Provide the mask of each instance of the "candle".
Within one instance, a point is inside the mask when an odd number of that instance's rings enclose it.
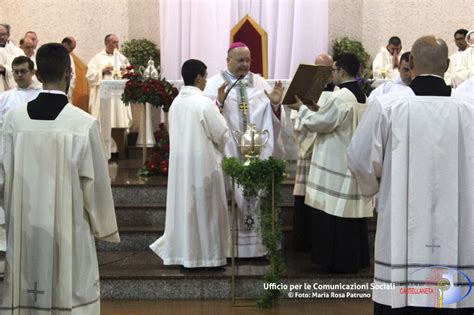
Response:
[[[116,72],[120,71],[120,64],[118,51],[119,50],[115,49],[113,55],[113,71]]]

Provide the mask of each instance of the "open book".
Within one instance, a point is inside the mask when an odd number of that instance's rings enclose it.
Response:
[[[327,84],[332,71],[330,66],[325,66],[306,64],[300,64],[292,80],[283,100],[282,104],[291,104],[296,102],[295,95],[296,95],[301,99],[304,104],[311,104],[314,99],[316,103]]]

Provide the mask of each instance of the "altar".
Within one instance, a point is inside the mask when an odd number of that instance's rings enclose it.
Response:
[[[102,80],[100,88],[100,96],[102,100],[100,113],[101,117],[111,117],[112,113],[112,108],[110,100],[115,97],[120,97],[124,90],[127,80]],[[144,142],[143,135],[146,125],[146,138],[145,145],[152,148],[155,144],[153,132],[156,131],[160,122],[164,122],[164,114],[160,108],[158,116],[152,114],[153,107],[149,104],[146,104],[146,124],[140,118],[137,141],[137,146],[142,147]],[[126,134],[124,130],[112,128],[110,123],[111,119],[101,119],[101,123],[102,136],[107,149],[111,147],[112,139],[117,143],[117,147],[120,159],[125,158]],[[285,128],[282,132],[282,138],[286,153],[285,154],[285,159],[296,159],[296,151],[295,142],[293,136],[293,129],[290,117],[290,110],[287,106],[283,106],[286,113],[286,120]],[[183,80],[167,80],[179,90],[184,85]],[[281,80],[286,91],[288,88],[291,80]],[[278,80],[272,79],[267,81],[271,88]],[[142,119],[143,117],[143,106],[140,106],[140,113]],[[110,149],[106,153],[110,157]]]

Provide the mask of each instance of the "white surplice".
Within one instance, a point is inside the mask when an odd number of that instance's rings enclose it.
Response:
[[[474,95],[474,76],[466,80],[454,90],[454,93],[468,93],[466,94]]]
[[[393,57],[387,49],[386,47],[383,47],[379,53],[376,56],[373,61],[372,67],[373,71],[373,75],[374,79],[385,79],[381,72],[385,72],[385,78],[392,79],[396,78],[399,74],[398,69],[393,67]],[[398,60],[403,53],[404,52],[400,52]]]
[[[456,66],[455,71],[454,77],[452,78],[452,82],[455,86],[459,86],[463,82],[468,79],[474,76],[474,47],[469,47],[464,51],[463,51]]]
[[[368,98],[368,102],[370,103],[374,98],[388,93],[403,90],[407,87],[406,86],[401,80],[399,76],[392,81],[388,81],[382,84],[373,90],[370,94]]]
[[[331,98],[316,113],[303,105],[299,110],[295,125],[295,130],[305,130],[317,133],[312,156],[305,197],[305,203],[312,207],[323,211],[331,215],[346,218],[359,218],[370,217],[374,214],[371,200],[364,198],[361,194],[356,180],[350,173],[347,167],[346,150],[359,121],[365,110],[366,104],[358,103],[353,93],[346,87],[332,93]]]
[[[110,158],[110,152],[117,152],[116,144],[111,137],[111,128],[129,128],[132,123],[131,106],[126,106],[121,100],[120,95],[112,95],[110,99],[105,100],[100,98],[100,85],[102,80],[112,80],[112,74],[102,75],[103,68],[114,65],[114,54],[108,54],[104,49],[90,60],[87,66],[87,72],[86,77],[89,82],[90,89],[89,102],[89,111],[101,124],[107,158]],[[126,57],[118,51],[118,66],[123,67],[127,64]],[[102,112],[110,113],[110,117],[105,118],[101,117]],[[101,106],[110,106],[110,109],[102,109]]]
[[[226,265],[229,248],[230,234],[228,214],[223,173],[221,164],[225,145],[228,138],[228,130],[226,122],[215,105],[209,98],[205,97],[199,88],[192,86],[184,86],[170,108],[169,115],[170,150],[168,185],[166,209],[166,222],[164,235],[149,247],[163,259],[165,265],[179,264],[185,267],[212,267]]]
[[[243,92],[247,100],[249,117],[246,124],[252,123],[256,125],[257,131],[268,130],[270,137],[260,154],[260,159],[267,159],[271,156],[282,159],[284,152],[281,137],[281,132],[284,128],[285,120],[285,112],[282,108],[280,119],[273,113],[272,106],[264,91],[271,92],[272,88],[261,76],[249,72],[241,81],[243,88]],[[235,192],[237,207],[238,226],[237,249],[236,257],[262,257],[267,251],[262,242],[260,223],[260,213],[259,198],[243,197],[243,191],[240,187],[236,187]],[[235,130],[245,132],[242,112],[239,107],[241,102],[240,89],[239,82],[230,92],[224,104],[223,114],[228,124],[230,136],[225,147],[225,157],[242,157],[240,150],[232,135]],[[228,82],[228,88],[237,80],[226,70],[208,79],[204,94],[215,101],[217,97],[218,89],[224,82]]]
[[[452,281],[448,291],[443,292],[445,298],[467,292],[469,281],[461,272],[474,280],[474,155],[474,97],[465,95],[448,97],[434,96],[415,96],[409,87],[402,92],[387,94],[372,101],[353,138],[348,151],[349,168],[357,179],[363,194],[370,196],[379,193],[377,229],[375,247],[375,263],[374,280],[376,287],[373,292],[373,301],[396,308],[410,306],[434,307],[438,298],[438,285],[425,285],[426,281],[442,277]],[[450,304],[445,300],[444,308],[474,307],[474,296],[473,292],[460,302]],[[433,288],[433,293],[421,294],[403,294],[403,290]],[[431,266],[444,266],[452,269],[437,268],[439,272]]]
[[[115,242],[119,240],[107,164],[103,151],[98,123],[93,117],[68,103],[54,121],[29,119],[26,105],[13,109],[6,114],[2,131],[1,180],[4,185],[4,207],[6,211],[7,247],[3,297],[0,309],[2,314],[20,315],[27,314],[89,314],[98,315],[100,311],[100,293],[98,265],[94,238]]]

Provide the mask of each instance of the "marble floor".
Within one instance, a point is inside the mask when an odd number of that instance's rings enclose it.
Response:
[[[368,315],[373,314],[373,304],[371,300],[283,300],[274,308],[262,310],[256,307],[233,307],[231,301],[227,300],[161,300],[157,301],[143,300],[103,300],[101,306],[101,315],[197,315],[301,315],[305,314],[318,315],[349,315],[353,314],[364,315]]]

